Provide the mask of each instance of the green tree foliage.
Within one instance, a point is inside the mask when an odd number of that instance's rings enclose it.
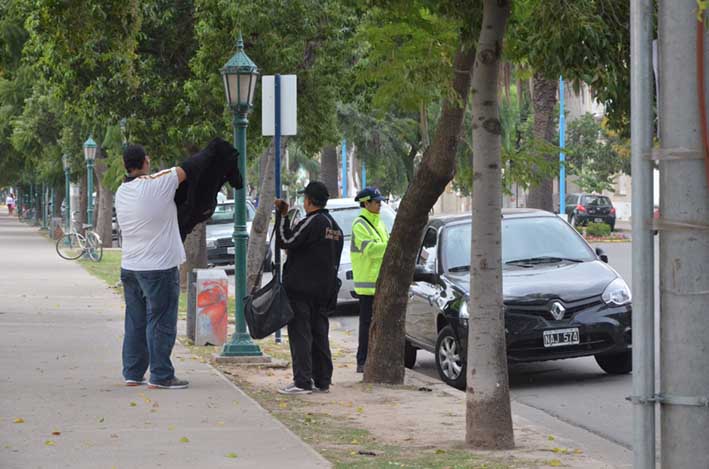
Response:
[[[526,65],[550,79],[557,79],[561,75],[576,86],[582,82],[589,85],[596,99],[605,105],[609,128],[625,134],[629,133],[630,89],[629,57],[630,51],[629,26],[629,3],[616,0],[518,0],[513,3],[513,9],[506,46],[506,54],[515,62]]]
[[[585,115],[571,122],[568,127],[567,138],[567,159],[568,173],[578,177],[575,183],[585,192],[599,193],[603,191],[613,191],[613,180],[617,174],[624,171],[629,162],[629,155],[627,143],[623,141],[613,133],[609,131],[590,114]]]
[[[559,148],[545,141],[533,138],[533,116],[530,103],[518,91],[516,86],[511,86],[508,93],[500,97],[500,106],[499,111],[502,130],[501,141],[501,159],[503,166],[503,191],[511,193],[513,184],[517,184],[520,188],[525,189],[538,182],[541,178],[555,175],[558,170],[558,164],[548,161],[544,156],[550,153],[558,152]],[[466,130],[464,135],[465,143],[458,148],[457,159],[458,168],[454,182],[454,188],[465,195],[471,195],[473,182],[472,171],[472,111],[468,109],[465,122]]]

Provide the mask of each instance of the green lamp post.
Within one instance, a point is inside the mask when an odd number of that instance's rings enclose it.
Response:
[[[235,274],[236,302],[235,321],[236,329],[230,341],[224,345],[221,356],[226,357],[251,356],[262,356],[259,346],[254,344],[246,330],[243,299],[247,295],[246,280],[246,260],[248,235],[246,231],[246,189],[247,185],[246,156],[246,131],[248,124],[247,116],[252,106],[255,89],[259,74],[257,67],[245,53],[242,37],[240,33],[237,42],[237,51],[221,70],[225,89],[227,103],[233,114],[233,127],[235,144],[239,154],[239,159],[237,163],[243,179],[243,187],[235,192],[235,214],[233,238],[235,247]]]
[[[71,198],[70,187],[70,158],[68,154],[64,154],[62,157],[62,162],[64,171],[65,179],[65,225],[64,230],[67,235],[71,229],[71,203],[70,196]],[[65,240],[68,241],[69,237],[65,237]]]
[[[93,202],[93,172],[97,146],[91,135],[83,145],[84,155],[87,167],[87,224],[94,226],[93,225],[93,215],[94,211]]]
[[[41,230],[47,230],[48,226],[48,211],[47,213],[48,207],[48,188],[46,184],[42,184],[41,202],[42,210],[42,223]]]

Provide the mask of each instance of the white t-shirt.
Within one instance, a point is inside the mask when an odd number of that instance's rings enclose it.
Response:
[[[6,198],[6,205],[14,205],[15,203],[15,201],[13,197],[8,195]]]
[[[169,269],[181,265],[186,259],[184,248],[180,235],[177,217],[177,209],[173,199],[179,183],[176,169],[172,168],[147,176],[142,176],[121,185],[117,191],[115,204],[117,220],[121,229],[122,237],[122,258],[121,267],[128,270],[141,271]]]

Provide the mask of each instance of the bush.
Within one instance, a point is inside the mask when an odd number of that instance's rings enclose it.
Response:
[[[611,226],[605,223],[592,223],[594,222],[588,224],[586,228],[586,232],[588,236],[601,237],[605,237],[609,236],[611,232]]]

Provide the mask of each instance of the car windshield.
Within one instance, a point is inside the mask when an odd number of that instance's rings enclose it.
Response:
[[[223,203],[217,205],[213,214],[208,223],[208,225],[234,223],[234,203]],[[255,215],[255,211],[253,207],[250,203],[246,203],[247,213],[247,221],[252,221]]]
[[[588,206],[612,206],[609,198],[605,196],[583,196],[583,205]]]
[[[357,207],[346,207],[348,208],[330,209],[330,213],[342,230],[345,236],[351,236],[352,232],[352,224],[359,214],[362,208]],[[382,204],[380,215],[383,222],[386,227],[388,232],[391,232],[395,217],[395,212],[388,205]]]
[[[567,261],[578,262],[594,260],[595,256],[591,249],[576,232],[559,218],[545,217],[506,219],[502,221],[502,265],[510,265],[518,263],[526,264]],[[460,272],[468,269],[470,262],[471,236],[471,223],[450,226],[445,230],[443,247],[444,261],[446,271]]]

